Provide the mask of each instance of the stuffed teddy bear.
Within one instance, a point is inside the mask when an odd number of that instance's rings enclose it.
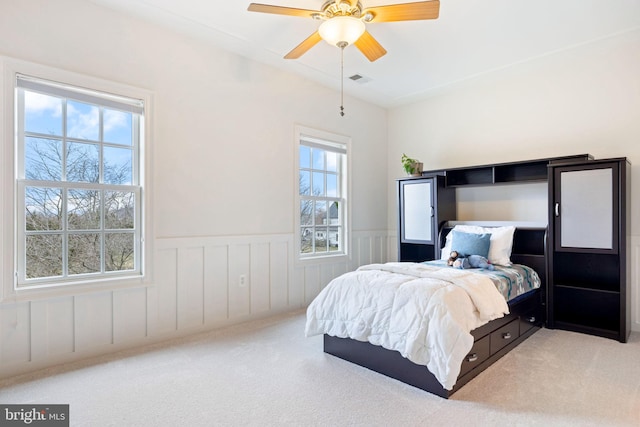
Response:
[[[481,268],[481,269],[494,270],[494,267],[486,258],[479,255],[470,255],[466,257],[460,257],[457,251],[451,251],[450,256],[447,262],[447,265],[460,269]]]

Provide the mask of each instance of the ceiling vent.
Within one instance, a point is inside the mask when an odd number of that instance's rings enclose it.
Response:
[[[355,74],[351,76],[350,75],[349,79],[356,82],[360,84],[363,84],[368,82],[372,80],[371,79],[367,77],[360,74]]]

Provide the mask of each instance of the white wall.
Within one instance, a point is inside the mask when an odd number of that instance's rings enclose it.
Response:
[[[402,175],[400,159],[402,152],[423,162],[425,170],[487,164],[577,154],[589,153],[597,158],[626,157],[632,162],[631,231],[631,262],[633,270],[630,280],[632,299],[632,321],[634,330],[640,331],[640,290],[638,266],[640,258],[640,57],[640,29],[529,61],[446,88],[423,101],[391,109],[389,113],[389,158],[388,162],[389,230],[395,230],[396,213],[394,179]],[[460,219],[546,221],[546,186],[538,184],[457,190]]]
[[[371,171],[386,171],[386,110],[354,99],[346,99],[349,114],[342,119],[337,113],[339,94],[316,84],[154,25],[79,0],[25,0],[2,3],[0,18],[0,55],[55,67],[149,90],[153,95],[152,135],[153,153],[153,215],[155,246],[152,287],[75,294],[71,291],[53,297],[0,302],[0,377],[137,345],[303,307],[333,277],[362,263],[386,261],[387,241],[386,195],[386,174]],[[352,259],[303,265],[295,262],[294,203],[296,153],[293,133],[297,124],[351,137],[352,223]],[[0,231],[4,246],[11,248],[12,230],[6,227]],[[5,266],[12,266],[13,252],[5,249],[1,254]],[[3,271],[0,286],[12,280],[10,271]],[[247,274],[248,284],[240,287],[238,275]],[[13,182],[2,182],[2,188],[7,195]],[[8,137],[1,144],[13,144]]]

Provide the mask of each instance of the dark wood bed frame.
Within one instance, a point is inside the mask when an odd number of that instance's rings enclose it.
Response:
[[[449,397],[464,385],[538,330],[544,322],[546,290],[546,228],[529,228],[519,227],[515,231],[511,258],[512,262],[529,266],[537,272],[541,279],[541,288],[524,295],[509,303],[510,314],[502,318],[494,320],[472,331],[474,342],[473,348],[463,361],[460,374],[453,389],[445,390],[426,366],[416,364],[401,356],[399,352],[390,350],[364,342],[324,335],[324,352],[364,367],[445,398]],[[447,226],[440,231],[440,244],[444,247],[444,239],[451,227]]]

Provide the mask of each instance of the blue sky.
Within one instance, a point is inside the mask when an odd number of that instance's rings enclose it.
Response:
[[[103,136],[104,142],[115,145],[104,145],[103,150],[103,157],[105,162],[113,166],[132,165],[132,152],[130,148],[132,144],[132,114],[111,109],[104,108],[102,116],[103,120]],[[39,133],[56,137],[63,137],[63,99],[25,90],[25,131]],[[98,106],[72,100],[68,100],[66,107],[66,125],[67,137],[97,143],[94,148],[99,149],[100,139],[100,110]],[[28,143],[26,153],[28,159],[30,153]],[[52,150],[55,143],[55,139],[50,141]],[[92,147],[87,147],[86,152],[93,152]]]
[[[57,97],[47,95],[29,91],[25,91],[25,130],[53,135],[62,136],[62,99]],[[99,141],[99,110],[97,106],[75,101],[69,100],[67,104],[67,137],[96,141]],[[105,108],[103,115],[104,141],[117,144],[131,146],[131,129],[132,125],[131,114]]]
[[[327,174],[321,171],[337,172],[338,154],[320,149],[300,145],[300,169],[312,168],[313,171],[300,170],[301,180],[301,185],[308,186],[311,178],[313,183],[313,194],[331,197],[338,196],[337,191],[338,187],[337,174]],[[326,189],[325,186],[325,174],[326,176]]]

